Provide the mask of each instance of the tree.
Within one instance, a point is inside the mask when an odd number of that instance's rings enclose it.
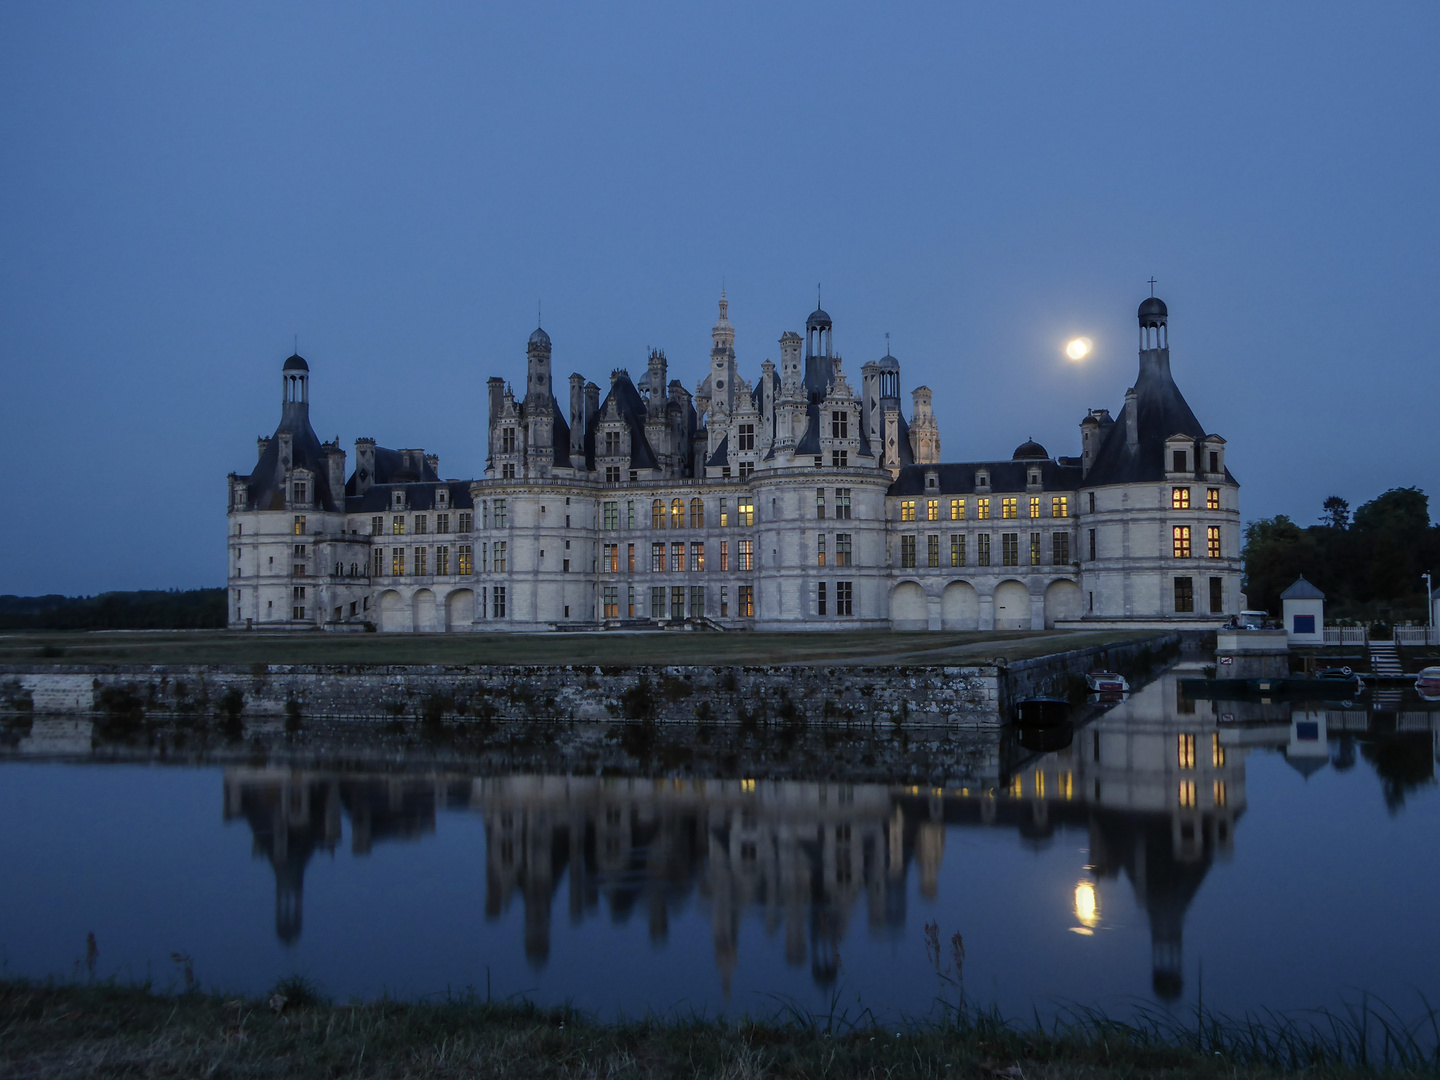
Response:
[[[1342,530],[1349,526],[1349,502],[1340,496],[1330,496],[1323,503],[1324,514],[1322,518],[1322,524],[1330,528]]]
[[[1372,531],[1410,532],[1429,528],[1428,498],[1422,490],[1414,487],[1392,489],[1359,507],[1354,514],[1354,524],[1357,529]]]

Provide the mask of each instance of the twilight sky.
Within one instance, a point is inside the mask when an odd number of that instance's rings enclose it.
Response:
[[[226,472],[246,472],[280,416],[279,367],[297,339],[312,368],[312,419],[319,435],[437,451],[444,477],[478,477],[485,464],[485,378],[523,378],[524,346],[542,299],[558,380],[577,369],[604,387],[614,366],[642,372],[647,346],[662,347],[688,388],[703,376],[722,278],[747,379],[814,307],[819,281],[851,379],[892,340],[904,388],[932,387],[945,461],[1003,458],[1030,435],[1056,454],[1075,454],[1086,407],[1119,408],[1136,371],[1134,311],[1153,274],[1170,309],[1173,372],[1205,428],[1226,436],[1246,520],[1285,512],[1309,524],[1329,493],[1360,502],[1391,486],[1418,485],[1439,498],[1440,10],[1434,3],[918,5],[49,4],[0,4],[0,436],[8,526],[0,532],[0,594],[223,585]],[[1060,350],[1077,333],[1096,341],[1094,356],[1076,365]]]

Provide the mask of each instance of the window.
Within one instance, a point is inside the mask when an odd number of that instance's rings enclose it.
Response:
[[[371,535],[383,535],[383,516],[375,516],[371,518]]]
[[[952,534],[951,539],[951,567],[962,567],[966,565],[966,537],[961,534]]]
[[[926,521],[935,521],[939,520],[939,499],[928,499],[926,507]]]
[[[442,545],[436,547],[436,575],[445,576],[450,573],[450,550],[448,545]]]
[[[502,618],[506,616],[506,587],[502,586],[495,586],[492,590],[492,607],[493,617]]]
[[[682,573],[685,569],[685,544],[682,542],[672,542],[670,550],[670,571],[676,573]]]
[[[1003,533],[1002,538],[1002,566],[1018,566],[1018,533]]]
[[[853,582],[847,581],[837,581],[835,589],[835,615],[840,616],[853,616]]]
[[[737,429],[737,445],[739,451],[752,451],[755,447],[755,428],[753,424],[738,424]]]
[[[1014,497],[1006,497],[1002,499],[1002,519],[1014,519],[1018,517],[1018,498]]]
[[[506,527],[507,521],[507,501],[504,499],[497,499],[494,501],[493,514],[493,520],[495,528],[501,528]],[[462,514],[462,526],[464,523]],[[462,527],[462,532],[466,530]]]
[[[691,572],[703,572],[705,569],[705,546],[703,542],[697,542],[690,545],[690,568]]]
[[[1179,806],[1187,808],[1193,808],[1196,804],[1196,783],[1192,780],[1188,780],[1179,782],[1178,796]]]
[[[754,503],[750,497],[744,497],[737,500],[736,516],[738,525],[747,526],[754,526]]]
[[[835,488],[835,511],[834,515],[836,519],[845,520],[851,519],[851,489],[841,488]]]
[[[294,586],[292,589],[292,598],[301,600],[305,599],[306,591],[306,586]]]
[[[1207,526],[1207,557],[1213,559],[1219,559],[1221,556],[1221,531],[1219,526]]]
[[[916,538],[912,536],[901,536],[900,541],[900,564],[902,568],[912,568],[916,566]]]
[[[516,476],[515,464],[511,462],[507,462],[502,464],[502,480],[514,480]]]
[[[619,617],[619,593],[618,586],[606,586],[602,591],[602,617],[608,619],[615,619]]]
[[[1193,579],[1189,577],[1175,577],[1174,583],[1175,609],[1177,613],[1188,613],[1194,611]]]
[[[831,464],[832,468],[848,468],[848,450],[842,449],[836,449],[831,451]]]
[[[683,620],[685,616],[685,608],[686,588],[682,586],[673,586],[670,591],[670,616],[672,620]]]
[[[1196,766],[1196,736],[1192,733],[1180,733],[1177,739],[1177,758],[1178,768],[1182,770],[1193,770]]]
[[[602,572],[607,573],[618,573],[619,565],[619,544],[608,543],[603,545]]]
[[[991,565],[991,536],[988,534],[980,534],[977,538],[977,565],[982,566],[987,566]]]
[[[1030,565],[1037,566],[1041,564],[1041,533],[1035,532],[1030,534]]]
[[[403,516],[396,516],[392,518],[392,535],[405,535],[405,520]]]
[[[384,548],[376,548],[373,550],[372,567],[372,576],[382,576],[383,572],[383,562]]]
[[[754,569],[753,560],[753,540],[743,539],[738,542],[737,558],[738,564],[737,569],[741,571],[750,571]]]
[[[494,545],[494,570],[497,572],[505,572],[507,569],[507,542],[503,541],[497,541]]]
[[[294,515],[293,522],[293,531],[295,535],[304,535],[306,531],[306,515]]]
[[[722,540],[720,543],[720,571],[728,571],[729,567],[729,542]]]
[[[1051,502],[1051,513],[1052,517],[1068,517],[1068,496],[1053,496]]]
[[[665,572],[665,544],[662,542],[652,542],[651,547],[651,573]]]
[[[636,610],[635,595],[635,586],[627,586],[627,617],[634,619]]]
[[[1041,517],[1041,498],[1038,496],[1031,496],[1029,499],[1029,515],[1032,519]]]
[[[652,502],[652,529],[665,529],[666,515],[664,500],[654,499]]]
[[[1174,450],[1172,456],[1173,460],[1172,463],[1174,472],[1183,472],[1187,471],[1187,453],[1183,450]]]
[[[820,533],[817,537],[817,565],[823,568],[826,564],[826,536]]]
[[[622,456],[623,452],[621,448],[621,432],[617,430],[607,430],[604,434],[604,456],[611,457]]]
[[[300,503],[306,502],[307,498],[307,483],[304,481],[294,481],[292,485],[293,489],[292,494],[293,501]]]
[[[837,567],[851,565],[852,557],[852,534],[837,533],[835,537],[835,563]]]
[[[670,525],[672,529],[684,529],[686,526],[686,509],[684,500],[679,498],[674,498],[671,504],[671,516]]]
[[[1097,542],[1095,529],[1088,529],[1088,540],[1089,560],[1094,561],[1097,557]]]
[[[976,498],[976,520],[989,520],[991,516],[991,499],[987,497]]]
[[[937,535],[929,535],[927,538],[927,565],[932,568],[938,568],[940,565],[940,537]]]
[[[618,502],[614,501],[607,501],[602,504],[602,517],[603,527],[608,530],[615,530],[619,528],[619,519]]]
[[[651,587],[650,594],[650,618],[658,620],[663,620],[665,616],[666,592],[663,586]]]
[[[729,611],[728,586],[721,586],[720,593],[720,613],[721,617],[728,617]]]
[[[1206,510],[1220,510],[1220,492],[1218,488],[1207,488],[1206,499]]]
[[[817,616],[826,616],[827,598],[827,588],[826,583],[822,581],[817,584]]]
[[[415,575],[427,575],[428,549],[424,547],[420,547],[415,550]]]
[[[950,519],[963,521],[966,517],[964,498],[956,498],[951,500],[950,505]]]
[[[1190,489],[1187,487],[1172,487],[1172,509],[1179,510],[1186,510],[1190,509]]]
[[[1052,560],[1055,565],[1062,565],[1070,563],[1070,553],[1069,534],[1064,532],[1057,532],[1052,535]]]
[[[514,453],[516,449],[515,430],[513,427],[504,427],[501,433],[501,453],[506,454]]]
[[[1225,749],[1220,740],[1220,736],[1219,732],[1212,732],[1212,766],[1216,768],[1224,767],[1226,763],[1226,754]]]
[[[690,591],[690,613],[692,617],[698,618],[703,616],[705,612],[705,591],[704,586],[691,586]]]
[[[445,534],[450,532],[450,515],[447,513],[440,513],[436,515],[436,533]]]
[[[1227,798],[1226,781],[1217,779],[1213,783],[1213,797],[1214,805],[1218,808],[1225,807],[1227,803]]]
[[[391,570],[392,576],[401,576],[405,574],[405,551],[401,548],[394,548],[392,551],[392,563]]]
[[[422,535],[427,533],[428,519],[426,515],[418,514],[414,518],[414,533],[418,535]]]
[[[737,587],[737,601],[738,613],[740,617],[749,618],[754,618],[754,603],[753,586],[743,585]]]
[[[826,516],[826,507],[825,488],[816,488],[816,519],[823,520]]]
[[[1219,453],[1215,451],[1209,451],[1209,471],[1211,474],[1220,472],[1219,461]]]
[[[848,439],[848,426],[849,412],[844,410],[832,411],[832,439]]]
[[[1210,613],[1217,614],[1223,612],[1223,578],[1213,575],[1209,580],[1210,606]]]
[[[305,606],[294,606],[292,609],[292,618],[297,620],[305,618]]]
[[[916,520],[916,503],[914,499],[901,501],[901,515],[900,520],[903,522],[912,522]]]
[[[729,523],[728,518],[727,501],[724,497],[719,500],[719,524],[722,528],[727,527]]]
[[[473,531],[473,512],[469,511],[461,511],[458,516],[459,533],[469,533]],[[497,500],[497,507],[503,506],[503,500]]]
[[[635,549],[636,545],[630,542],[627,546],[627,573],[635,574]]]
[[[605,468],[605,478],[604,482],[607,484],[617,484],[621,482],[621,470],[620,466],[608,465]]]
[[[1173,526],[1172,531],[1172,552],[1174,558],[1188,558],[1192,555],[1191,544],[1191,526]]]
[[[697,497],[690,500],[690,512],[691,526],[698,529],[704,527],[704,504],[701,498]]]

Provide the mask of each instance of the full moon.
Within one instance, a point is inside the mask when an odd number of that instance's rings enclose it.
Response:
[[[1064,349],[1068,357],[1073,360],[1080,360],[1086,357],[1092,350],[1092,342],[1087,338],[1082,337],[1071,340]]]

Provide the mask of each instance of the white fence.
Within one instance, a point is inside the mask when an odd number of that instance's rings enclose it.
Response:
[[[1328,626],[1324,628],[1324,645],[1368,645],[1368,628],[1361,626],[1353,627]]]
[[[1429,628],[1421,626],[1396,626],[1394,630],[1394,640],[1396,645],[1411,646],[1433,644],[1440,644],[1440,628]]]

